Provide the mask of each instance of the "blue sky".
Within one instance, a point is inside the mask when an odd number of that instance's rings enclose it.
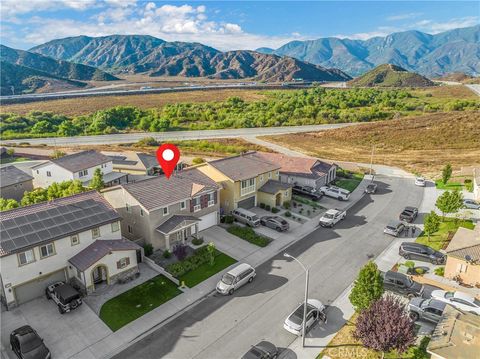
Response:
[[[103,0],[2,0],[0,43],[16,48],[26,49],[53,39],[79,35],[102,36],[113,34],[147,34],[171,41],[197,41],[223,50],[240,49],[254,49],[260,47],[278,47],[289,41],[309,39],[330,36],[346,37],[354,39],[365,39],[377,36],[384,36],[390,33],[414,29],[430,33],[436,33],[456,28],[480,24],[480,2],[476,1],[287,1],[181,1]]]

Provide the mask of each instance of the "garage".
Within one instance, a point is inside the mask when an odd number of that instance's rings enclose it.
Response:
[[[217,221],[218,216],[218,212],[216,211],[201,217],[198,218],[202,220],[198,223],[198,230],[201,231],[208,228],[218,224],[218,219]]]
[[[14,292],[16,300],[17,305],[22,304],[29,301],[41,296],[45,295],[45,288],[53,282],[62,281],[66,280],[65,272],[63,269],[58,271],[50,273],[50,274],[42,277],[37,280],[31,281],[25,284],[14,287]]]
[[[255,195],[253,196],[248,198],[237,203],[237,207],[247,209],[249,209],[255,206],[255,200],[256,196]]]

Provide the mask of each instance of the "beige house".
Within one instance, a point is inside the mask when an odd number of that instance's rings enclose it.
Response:
[[[480,283],[480,225],[477,225],[476,229],[472,230],[460,227],[457,231],[446,249],[447,255],[447,260],[445,268],[445,277],[451,279],[459,276],[464,283],[471,285],[476,285]]]
[[[255,151],[240,155],[211,161],[197,167],[199,171],[204,173],[216,182],[221,185],[220,198],[220,207],[223,214],[227,214],[234,209],[239,207],[248,209],[257,206],[261,203],[272,206],[281,206],[286,201],[290,201],[292,196],[291,185],[280,181],[279,165],[266,160]]]
[[[478,358],[480,351],[480,317],[471,313],[464,313],[448,305],[447,305],[440,321],[437,325],[429,343],[426,351],[431,354],[431,359],[463,359]]]
[[[105,198],[122,216],[122,231],[128,239],[141,243],[150,243],[155,250],[162,249],[171,249],[174,244],[179,242],[183,243],[195,236],[201,231],[219,223],[219,209],[218,200],[220,187],[211,179],[197,169],[191,168],[175,173],[168,179],[164,176],[155,177],[134,183],[125,184],[107,189],[103,193]]]

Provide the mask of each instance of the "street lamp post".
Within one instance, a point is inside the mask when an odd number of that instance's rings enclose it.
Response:
[[[304,302],[304,306],[302,326],[302,347],[305,347],[306,325],[307,302],[308,298],[308,290],[309,274],[309,270],[296,258],[292,256],[287,253],[284,253],[284,257],[290,258],[296,261],[304,269],[305,273],[305,285]]]

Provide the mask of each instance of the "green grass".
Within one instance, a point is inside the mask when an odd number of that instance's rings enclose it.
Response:
[[[228,232],[241,238],[249,242],[258,246],[263,247],[267,246],[269,242],[269,239],[265,237],[258,235],[252,228],[248,227],[243,227],[236,225],[231,225],[227,230]]]
[[[145,314],[178,295],[182,293],[175,284],[162,275],[159,275],[133,288],[106,302],[102,307],[100,311],[100,317],[111,330],[115,331]]]
[[[347,190],[351,192],[355,190],[361,182],[363,180],[364,174],[360,173],[353,173],[352,178],[348,178],[336,177],[338,178],[335,182],[336,186]]]
[[[455,232],[460,227],[471,229],[475,227],[472,221],[468,220],[464,221],[451,218],[446,218],[444,222],[441,222],[439,230],[430,236],[430,240],[428,240],[428,237],[423,231],[419,236],[416,241],[418,243],[424,244],[429,246],[436,250],[439,250],[443,248],[446,241],[447,241],[449,232]]]
[[[436,180],[435,183],[437,189],[446,190],[462,190],[463,186],[463,184],[459,182],[447,182],[447,184],[444,184],[442,180]]]
[[[294,201],[304,204],[309,205],[314,208],[319,209],[320,209],[324,208],[317,203],[316,202],[301,196],[295,195],[292,197]]]
[[[5,158],[1,158],[0,160],[0,164],[4,164],[18,162],[28,161],[29,160],[28,158],[20,157],[9,157]]]
[[[179,278],[180,282],[184,281],[187,286],[191,288],[195,286],[213,275],[219,272],[233,264],[236,263],[236,260],[223,253],[219,252],[219,254],[215,257],[215,261],[213,267],[208,263],[204,263],[195,269],[188,272]]]

